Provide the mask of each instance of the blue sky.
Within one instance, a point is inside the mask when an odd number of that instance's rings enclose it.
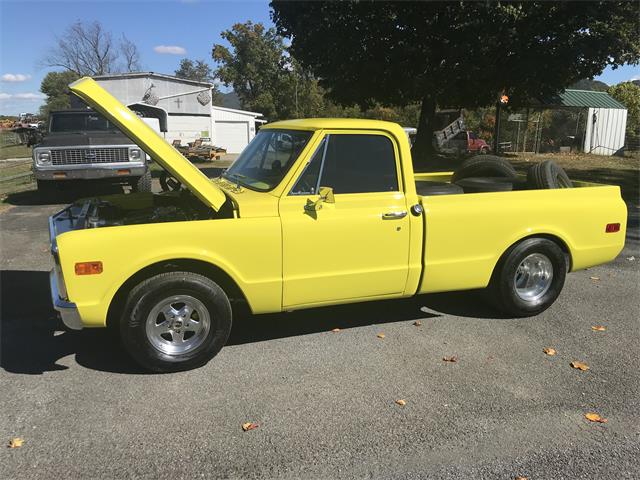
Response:
[[[16,1],[0,0],[0,99],[0,114],[15,114],[21,112],[36,112],[42,102],[39,91],[40,83],[49,69],[39,66],[39,62],[64,28],[75,20],[88,21],[98,20],[117,37],[123,33],[139,47],[143,70],[172,74],[183,57],[211,60],[211,48],[214,43],[221,43],[220,32],[231,27],[235,23],[250,20],[270,25],[268,0],[236,1],[174,0],[125,1],[107,0],[78,2],[74,1]],[[614,71],[607,69],[598,79],[610,84],[640,77],[640,67],[624,66]],[[185,54],[159,53],[153,49],[160,46],[179,47],[185,50]]]

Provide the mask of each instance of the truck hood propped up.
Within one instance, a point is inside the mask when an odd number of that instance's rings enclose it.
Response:
[[[167,170],[196,196],[208,206],[218,211],[226,201],[227,197],[223,191],[173,147],[169,144],[135,114],[121,103],[89,77],[84,77],[69,85],[72,92],[119,127],[127,136],[137,144],[158,163]]]

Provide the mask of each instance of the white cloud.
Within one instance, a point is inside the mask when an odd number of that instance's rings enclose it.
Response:
[[[0,100],[18,99],[21,100],[41,100],[45,98],[44,94],[38,93],[34,93],[29,92],[25,93],[15,93],[17,94],[0,93]]]
[[[23,82],[28,80],[31,79],[31,75],[27,74],[16,74],[8,73],[2,75],[1,80],[4,82]]]
[[[182,47],[178,46],[171,46],[159,45],[154,47],[154,52],[161,54],[184,55],[187,53],[186,49]]]

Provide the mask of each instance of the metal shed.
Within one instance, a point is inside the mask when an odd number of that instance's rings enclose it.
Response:
[[[169,143],[179,139],[183,145],[200,138],[210,139],[213,144],[227,149],[227,153],[240,153],[255,135],[257,118],[263,115],[259,113],[225,108],[212,105],[211,98],[212,84],[190,80],[153,72],[134,72],[130,73],[101,75],[93,77],[96,81],[125,105],[138,107],[142,104],[148,104],[165,111],[167,116],[167,130],[164,136]]]
[[[586,109],[583,150],[584,152],[599,155],[613,155],[619,153],[624,148],[627,117],[627,108],[605,92],[568,89],[554,97],[546,99],[542,102],[545,108],[579,108]]]

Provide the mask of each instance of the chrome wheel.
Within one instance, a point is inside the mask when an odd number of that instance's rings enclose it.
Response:
[[[150,312],[146,321],[146,336],[154,347],[165,354],[174,355],[182,354],[196,348],[201,345],[209,333],[211,326],[211,322],[208,310],[200,300],[188,295],[176,295],[160,301]]]
[[[514,278],[514,285],[516,293],[522,300],[529,301],[535,301],[542,297],[549,289],[551,285],[553,277],[553,266],[551,260],[545,255],[538,253],[533,253],[524,258],[516,270]]]

